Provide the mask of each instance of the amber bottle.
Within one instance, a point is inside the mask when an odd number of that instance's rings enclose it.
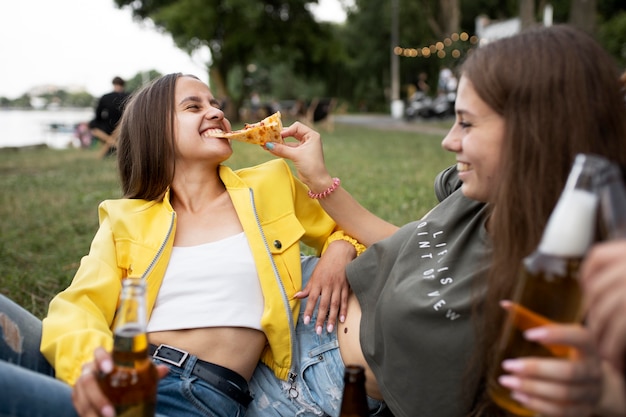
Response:
[[[148,355],[148,341],[146,331],[146,317],[145,284],[140,278],[125,278],[123,282],[123,286],[118,310],[116,316],[113,330],[114,334],[113,360],[114,368],[111,373],[100,375],[98,384],[114,406],[118,417],[155,417],[156,401],[156,395],[158,380],[156,368]]]
[[[369,413],[365,385],[365,371],[362,366],[352,365],[347,365],[344,374],[344,388],[339,417],[368,417]]]
[[[532,356],[539,357],[568,357],[571,353],[568,346],[547,346],[527,340],[523,335],[525,330],[554,322],[561,323],[574,323],[582,320],[582,290],[578,277],[580,264],[596,235],[598,196],[596,190],[595,176],[605,163],[603,159],[593,156],[580,154],[576,158],[565,186],[544,230],[541,241],[535,251],[523,260],[522,272],[518,279],[498,345],[498,350],[492,372],[488,376],[488,392],[495,403],[512,414],[522,416],[535,416],[535,412],[526,408],[512,398],[510,390],[499,384],[498,379],[504,372],[500,365],[504,359]]]

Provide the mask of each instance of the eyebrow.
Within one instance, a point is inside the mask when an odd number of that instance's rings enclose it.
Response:
[[[201,102],[201,100],[199,97],[195,96],[190,96],[183,98],[179,103],[179,104],[183,104],[187,102]]]
[[[201,98],[197,96],[189,96],[184,98],[179,102],[179,106],[187,102],[198,102],[196,103],[203,102]],[[212,105],[218,105],[221,103],[215,98],[213,98],[208,101]]]

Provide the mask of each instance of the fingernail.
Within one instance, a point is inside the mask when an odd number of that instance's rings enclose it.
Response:
[[[328,333],[332,333],[334,328],[335,327],[331,324],[328,324],[327,327],[327,331]]]
[[[523,368],[523,362],[519,360],[513,359],[507,359],[502,362],[502,367],[506,370],[512,372],[518,372],[522,370]]]
[[[548,335],[548,329],[544,327],[536,327],[527,330],[524,332],[524,336],[527,340],[531,340],[535,341],[540,340],[544,338]]]
[[[108,360],[106,360],[101,363],[100,367],[103,373],[107,374],[113,371],[113,365],[112,361]]]
[[[341,316],[340,317],[340,322],[343,323],[345,322],[345,316],[343,315]]]
[[[316,329],[316,331],[317,335],[321,335],[322,333],[322,326],[318,326]]]
[[[511,393],[511,397],[520,403],[525,404],[529,401],[529,396],[520,392],[514,391]]]
[[[105,405],[107,406],[102,407],[101,412],[102,416],[105,417],[115,417],[116,415],[115,411],[113,407],[109,405]]]
[[[514,376],[508,375],[503,375],[498,378],[498,382],[502,385],[510,389],[514,389],[519,388],[521,384],[520,379]]]
[[[271,150],[273,150],[275,146],[274,145],[272,142],[269,142],[265,144],[266,148],[266,149]]]
[[[308,325],[310,323],[311,317],[307,315],[307,316],[304,317],[303,321],[305,325]]]

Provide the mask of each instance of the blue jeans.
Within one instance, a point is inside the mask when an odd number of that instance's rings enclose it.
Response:
[[[73,417],[77,416],[72,403],[71,397],[72,387],[54,377],[54,370],[40,352],[41,330],[41,321],[27,311],[4,296],[0,295],[0,328],[2,337],[0,339],[0,417]],[[216,417],[242,417],[246,408],[202,380],[189,375],[197,358],[193,355],[187,362],[184,370],[172,366],[168,375],[159,382],[157,404],[157,416]],[[157,358],[156,363],[162,363]]]
[[[54,370],[40,352],[39,348],[41,336],[41,321],[27,311],[4,296],[0,295],[0,380],[0,417],[46,417],[77,416],[71,401],[71,387],[54,377]]]
[[[243,417],[246,408],[203,380],[196,377],[191,374],[193,368],[196,363],[197,357],[191,354],[183,369],[154,358],[154,363],[168,365],[170,369],[168,374],[159,382],[157,397],[157,416],[169,416],[176,417],[180,416],[189,417]]]
[[[247,409],[246,417],[257,417],[280,416],[286,417],[331,416],[339,416],[343,392],[345,367],[340,354],[336,330],[331,333],[324,331],[318,336],[315,331],[316,308],[309,325],[304,324],[303,319],[306,302],[302,302],[296,329],[296,377],[293,383],[278,379],[269,367],[261,363],[257,367],[250,383],[250,390],[254,399]],[[318,260],[314,257],[302,257],[303,288],[306,285]],[[383,402],[369,399],[370,408],[375,416],[377,411],[385,407]]]

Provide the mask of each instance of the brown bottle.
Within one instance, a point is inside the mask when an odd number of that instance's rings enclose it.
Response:
[[[604,160],[588,155],[578,155],[572,168],[566,185],[555,208],[550,216],[538,248],[523,261],[523,271],[517,282],[517,287],[508,310],[508,316],[501,334],[493,372],[487,377],[488,393],[497,405],[515,415],[524,416],[533,416],[537,414],[511,398],[511,391],[499,384],[498,379],[504,372],[500,365],[504,359],[530,356],[541,357],[568,357],[571,349],[565,346],[547,346],[524,339],[523,331],[553,322],[564,323],[579,322],[582,318],[582,290],[579,284],[578,274],[581,261],[595,237],[596,229],[596,215],[598,198],[595,192],[594,176]]]
[[[365,371],[362,366],[354,365],[347,365],[344,374],[344,387],[340,413],[339,417],[369,417],[369,410],[365,387]]]
[[[139,278],[124,278],[119,308],[116,313],[114,328],[114,345],[112,354],[114,365],[113,371],[107,375],[102,374],[99,378],[99,385],[114,406],[118,417],[151,417],[155,415],[158,378],[156,368],[148,354],[148,342],[146,330],[145,283]]]

